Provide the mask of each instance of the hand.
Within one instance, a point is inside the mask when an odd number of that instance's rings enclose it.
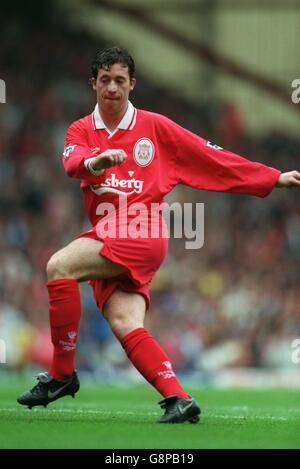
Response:
[[[119,149],[111,149],[105,151],[94,158],[91,162],[92,168],[95,170],[102,170],[115,166],[120,165],[126,161],[127,157],[127,155],[123,150]]]
[[[283,173],[279,176],[279,178],[276,184],[276,187],[283,187],[287,188],[300,187],[300,174],[298,171],[294,170],[289,172]]]

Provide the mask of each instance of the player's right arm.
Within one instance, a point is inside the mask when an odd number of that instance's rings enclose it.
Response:
[[[114,166],[122,164],[126,160],[127,156],[123,150],[119,149],[109,149],[97,155],[95,153],[90,147],[87,141],[86,134],[79,121],[75,121],[69,128],[67,132],[65,145],[63,155],[63,164],[66,172],[70,177],[88,181],[93,184],[99,182],[98,178],[102,175],[105,169]]]

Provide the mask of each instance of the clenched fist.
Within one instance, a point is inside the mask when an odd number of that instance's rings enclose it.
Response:
[[[91,164],[92,169],[97,171],[106,169],[115,166],[120,165],[125,162],[127,158],[127,154],[121,149],[109,149],[100,154],[92,159]]]

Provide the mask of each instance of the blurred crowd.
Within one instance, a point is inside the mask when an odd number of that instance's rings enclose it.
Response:
[[[21,370],[32,364],[40,369],[49,363],[52,348],[48,326],[48,302],[45,272],[46,262],[54,252],[68,243],[88,227],[78,181],[68,179],[63,170],[61,157],[66,129],[71,122],[93,110],[95,97],[88,84],[90,63],[96,50],[105,45],[81,33],[66,33],[60,29],[26,28],[17,22],[2,28],[0,73],[7,86],[7,104],[0,104],[0,337],[5,340],[7,348],[7,368]],[[170,201],[205,203],[205,239],[203,248],[195,251],[186,249],[183,239],[170,239],[168,257],[152,283],[152,303],[148,314],[147,325],[155,337],[162,343],[173,362],[175,369],[182,373],[200,373],[205,377],[221,369],[235,367],[258,367],[274,369],[291,367],[291,343],[300,331],[300,295],[299,282],[300,218],[299,193],[277,189],[266,199],[194,191],[180,186],[170,196]],[[138,71],[139,82],[132,101],[136,106],[162,113],[195,132],[250,159],[286,170],[299,169],[300,143],[276,129],[270,135],[250,136],[244,128],[242,117],[231,103],[208,103],[196,108],[154,86]],[[77,358],[79,369],[109,378],[130,374],[131,368],[124,353],[95,305],[90,287],[82,284],[82,320]]]

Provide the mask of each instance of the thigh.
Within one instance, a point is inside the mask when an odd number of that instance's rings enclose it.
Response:
[[[119,264],[115,263],[104,257],[99,253],[103,246],[103,242],[88,238],[78,238],[62,249],[53,256],[60,262],[60,264],[64,265],[71,276],[79,281],[98,279],[106,279],[113,278],[125,272],[125,268]]]
[[[90,284],[93,289],[93,292],[96,303],[100,311],[103,313],[104,311],[105,304],[114,292],[114,291],[118,289],[124,292],[140,294],[144,298],[146,305],[146,310],[148,310],[150,305],[150,288],[149,284],[142,285],[138,285],[131,281],[127,276],[122,275],[112,279],[107,279],[103,280],[99,279],[90,281]]]

